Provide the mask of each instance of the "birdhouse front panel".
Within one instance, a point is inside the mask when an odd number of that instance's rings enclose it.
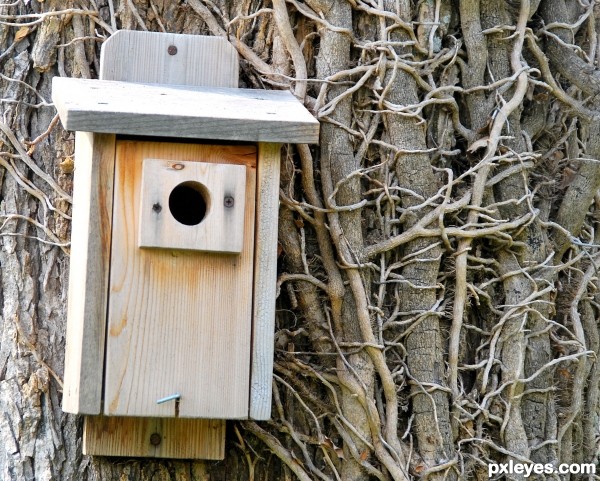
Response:
[[[187,417],[227,419],[248,417],[251,353],[257,147],[250,145],[202,145],[186,143],[152,142],[136,140],[118,140],[116,144],[113,217],[104,392],[104,413],[108,415],[158,417]],[[170,401],[156,403],[166,397]]]

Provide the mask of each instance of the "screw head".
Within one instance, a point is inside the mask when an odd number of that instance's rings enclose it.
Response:
[[[224,201],[224,205],[226,208],[230,208],[234,206],[234,198],[231,196],[225,196]]]
[[[172,56],[177,54],[178,50],[176,46],[174,45],[172,45],[168,47],[168,54]]]
[[[162,210],[162,208],[161,204],[157,202],[152,207],[153,212],[156,212],[154,213],[159,214]]]
[[[158,433],[154,432],[156,433],[152,433],[150,437],[150,443],[154,446],[158,446],[161,442],[162,440],[162,436]]]

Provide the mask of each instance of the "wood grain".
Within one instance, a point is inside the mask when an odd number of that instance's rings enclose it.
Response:
[[[115,187],[107,343],[104,411],[106,415],[157,417],[177,416],[227,419],[244,418],[248,416],[251,331],[256,169],[247,168],[245,196],[244,246],[240,255],[230,255],[161,249],[139,249],[137,222],[139,213],[142,167],[144,159],[159,159],[212,162],[231,162],[237,158],[237,163],[248,166],[247,157],[256,147],[219,146],[128,141],[117,141]],[[181,401],[157,404],[156,400],[174,393],[181,393]]]
[[[281,145],[273,143],[259,144],[258,161],[258,181],[257,196],[254,291],[252,364],[249,418],[259,420],[268,420],[271,415],[271,401],[273,369],[275,316],[278,219],[280,163]]]
[[[84,414],[98,414],[101,410],[101,405],[106,317],[111,228],[115,142],[115,135],[107,135],[77,132],[76,139],[72,228],[67,320],[66,351],[62,407],[65,412]]]
[[[178,160],[160,160],[147,158],[143,160],[139,226],[139,247],[180,249],[226,253],[241,253],[243,246],[246,176],[246,167],[242,165],[202,162],[186,162]],[[178,221],[171,211],[170,195],[177,187],[185,184],[193,186],[201,196],[195,204],[186,199],[184,204],[175,206],[181,217],[192,217],[195,211],[200,214],[203,206],[205,211],[204,218],[197,225],[187,225]],[[226,196],[229,201],[226,206]]]
[[[225,421],[220,420],[157,418],[132,418],[96,416],[85,418],[83,442],[83,454],[92,455],[150,457],[162,458],[219,460],[224,458]],[[155,443],[160,439],[159,445],[155,445],[150,441],[153,433]]]
[[[118,30],[102,45],[101,56],[100,78],[106,80],[116,80],[130,82],[183,85],[198,85],[235,88],[238,84],[238,55],[234,47],[224,38],[193,35],[167,34],[126,30]],[[168,48],[175,47],[176,52],[171,48],[171,55]]]
[[[100,79],[165,84],[224,87],[238,87],[238,64],[237,53],[227,42],[221,39],[141,32],[119,31],[103,44],[100,72]],[[225,421],[195,419],[135,418],[87,416],[85,420],[84,453],[97,455],[148,456],[201,459],[220,459],[224,458]],[[96,339],[103,347],[97,352],[94,342],[88,355],[89,342],[83,340],[88,329],[75,325],[70,328],[81,345],[71,356],[71,366],[82,357],[88,357],[89,361],[83,361],[84,368],[74,374],[73,384],[90,391],[92,402],[79,403],[78,393],[71,395],[65,390],[67,411],[97,413],[101,410],[99,398],[104,354],[104,330],[106,326],[106,314],[100,314],[93,318],[102,322],[96,327],[100,330],[97,338],[93,333],[90,341]],[[106,312],[108,283],[108,268],[106,264],[92,266],[93,270],[86,273],[86,267],[72,259],[71,269],[79,273],[71,278],[70,286],[75,284],[80,296],[70,296],[83,299],[86,295],[86,276],[93,282],[94,278],[105,279],[105,287],[101,293],[92,288],[90,294],[96,293],[96,306]],[[88,206],[90,221],[84,221],[79,228],[85,240],[78,249],[84,249],[89,239],[102,239],[104,248],[108,250],[111,233],[92,236],[98,228],[94,223],[96,209],[100,208],[103,213],[111,213],[110,205],[103,201],[93,201]],[[219,162],[244,164],[251,170],[256,171],[256,151],[253,146],[241,151],[239,147],[220,146],[213,151],[218,152]],[[112,200],[108,193],[112,188],[113,172],[105,172],[103,177],[94,177],[99,185],[107,189],[106,199]],[[148,450],[148,436],[153,430],[163,434],[164,438],[158,448]],[[108,262],[108,252],[91,249],[90,254]],[[177,56],[165,56],[165,49],[172,45],[177,46]],[[110,165],[114,167],[114,136],[95,136],[90,139],[112,138],[113,152]],[[81,315],[71,316],[78,322],[82,320]],[[81,303],[94,305],[91,299]],[[92,134],[76,134],[83,138]],[[99,354],[98,360],[93,359],[94,353]],[[93,168],[103,168],[104,162]],[[91,234],[84,235],[88,226]],[[90,181],[89,186],[93,189],[94,183]],[[185,371],[187,364],[179,368]]]
[[[290,92],[260,90],[170,86],[54,77],[53,82],[53,98],[64,127],[68,130],[165,137],[262,142],[299,143],[318,143],[319,123]]]

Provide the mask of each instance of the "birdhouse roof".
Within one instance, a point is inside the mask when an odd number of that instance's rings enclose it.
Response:
[[[54,77],[53,82],[53,99],[63,125],[68,130],[129,135],[240,141],[290,143],[318,143],[319,123],[313,116],[290,92],[230,88],[196,87]]]

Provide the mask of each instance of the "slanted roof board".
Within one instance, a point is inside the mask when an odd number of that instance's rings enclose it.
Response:
[[[298,143],[318,143],[319,123],[290,92],[276,91],[163,85],[67,78],[56,77],[53,82],[53,99],[64,127],[69,130],[133,135],[261,142]]]

